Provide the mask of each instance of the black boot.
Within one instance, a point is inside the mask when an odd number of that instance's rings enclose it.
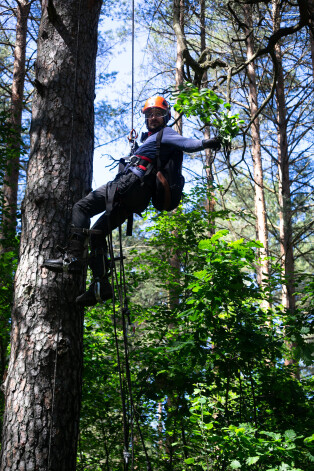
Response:
[[[89,265],[92,270],[93,276],[93,280],[86,292],[76,298],[76,303],[81,306],[87,307],[88,306],[95,306],[98,302],[102,302],[112,298],[113,294],[111,285],[109,281],[107,272],[108,270],[108,263],[105,249],[100,249],[92,252],[89,261]]]
[[[85,265],[84,254],[86,248],[85,245],[86,240],[85,237],[78,236],[75,234],[73,234],[66,249],[59,249],[62,254],[61,258],[55,259],[48,259],[44,260],[43,267],[45,267],[52,271],[59,273],[63,272],[74,273],[81,273]]]

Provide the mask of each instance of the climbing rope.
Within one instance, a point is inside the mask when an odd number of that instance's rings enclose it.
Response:
[[[112,304],[113,314],[115,343],[116,349],[118,368],[119,381],[121,401],[122,403],[123,430],[124,442],[124,453],[128,452],[129,446],[129,433],[126,407],[126,403],[123,385],[122,373],[120,353],[119,345],[118,341],[117,324],[116,304],[115,293],[115,289],[114,291],[115,283],[118,287],[118,282],[116,269],[113,250],[112,235],[111,230],[108,237],[109,241],[109,250],[111,265],[111,274],[113,295]],[[126,470],[128,467],[128,460],[126,456],[125,458]],[[119,291],[119,298],[120,296],[120,289]]]
[[[127,298],[125,273],[121,226],[119,226],[119,246],[120,252],[119,256],[120,266],[120,277],[118,277],[113,249],[112,232],[109,233],[108,242],[111,265],[112,287],[114,293],[114,283],[117,287],[121,313],[122,328],[124,355],[124,360],[127,388],[127,395],[123,387],[121,357],[119,349],[117,326],[117,320],[115,294],[113,297],[113,308],[114,328],[115,342],[117,353],[118,370],[119,374],[120,392],[122,404],[124,447],[123,453],[125,470],[127,471],[130,457],[132,458],[132,471],[134,467],[134,434],[133,430],[135,421],[141,441],[146,460],[147,470],[152,471],[151,465],[144,439],[139,420],[139,415],[136,409],[133,395],[130,369],[128,333],[133,330],[133,326],[131,322]],[[129,409],[127,413],[126,401],[129,400]]]
[[[132,74],[131,95],[131,128],[133,131],[134,127],[134,72],[135,68],[134,61],[134,52],[135,46],[134,48],[135,38],[135,5],[134,0],[132,0]]]

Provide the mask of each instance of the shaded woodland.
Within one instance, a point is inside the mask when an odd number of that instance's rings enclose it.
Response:
[[[82,0],[1,0],[0,5],[0,85],[2,93],[0,119],[0,370],[2,387],[0,393],[1,471],[216,470],[306,471],[314,469],[313,362],[313,153],[314,7],[311,1],[290,2],[179,0],[135,4],[135,46],[144,54],[131,99],[131,76],[116,96],[112,91],[119,75],[109,67],[117,44],[131,44],[132,4]],[[94,149],[103,149],[107,166],[120,158],[109,145],[123,145],[130,131],[131,116],[140,130],[143,125],[139,112],[146,98],[158,93],[171,101],[177,132],[200,138],[224,136],[224,149],[216,153],[209,150],[184,158],[186,189],[182,204],[172,213],[157,213],[152,206],[134,222],[133,237],[125,237],[125,228],[112,234],[112,258],[121,257],[111,271],[115,300],[83,311],[73,302],[90,277],[89,271],[79,276],[52,274],[40,265],[67,241],[72,204],[91,191]]]

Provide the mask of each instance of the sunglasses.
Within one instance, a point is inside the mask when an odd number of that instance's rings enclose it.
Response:
[[[161,117],[165,117],[167,113],[168,112],[162,111],[164,110],[160,110],[156,109],[158,110],[150,110],[145,113],[146,118],[150,119],[154,117],[160,118]]]

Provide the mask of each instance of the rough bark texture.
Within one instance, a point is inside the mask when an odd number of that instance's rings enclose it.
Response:
[[[38,41],[38,56],[36,66],[36,92],[34,96],[31,131],[31,148],[27,179],[27,188],[22,210],[22,229],[20,259],[15,282],[15,297],[12,320],[11,354],[7,378],[5,382],[6,408],[5,413],[0,471],[73,471],[76,466],[76,445],[78,430],[81,388],[82,342],[82,312],[76,308],[74,301],[82,282],[82,277],[73,278],[67,275],[51,274],[41,267],[44,258],[56,255],[56,244],[65,245],[72,204],[86,194],[91,186],[92,168],[94,113],[93,109],[98,18],[101,0],[42,0],[42,16]]]
[[[255,200],[256,229],[257,235],[257,239],[264,245],[259,251],[259,255],[262,259],[261,265],[258,268],[258,281],[259,283],[268,278],[269,272],[269,268],[268,261],[264,258],[268,256],[268,237],[266,211],[264,192],[263,172],[261,151],[260,134],[260,124],[258,116],[253,122],[251,126],[252,148]],[[253,62],[248,64],[247,72],[249,83],[249,100],[251,117],[255,116],[258,110],[258,98],[256,78],[255,67]],[[254,54],[254,41],[252,15],[252,5],[245,5],[244,10],[246,21],[246,35],[247,59],[250,60]]]
[[[284,77],[282,59],[282,55],[280,43],[276,43],[275,50],[278,72],[278,77],[276,85],[277,118],[278,120],[278,168],[279,180],[278,197],[280,210],[279,211],[281,263],[282,263],[283,273],[287,280],[282,289],[282,304],[291,311],[295,311],[294,280],[294,261],[292,239],[292,221],[289,166],[289,160],[287,136],[287,118],[285,98]],[[280,28],[279,4],[278,0],[274,0],[273,5],[273,15],[274,29]]]
[[[16,8],[16,35],[14,51],[13,77],[12,84],[11,109],[11,120],[12,126],[15,131],[17,136],[21,136],[21,130],[23,103],[23,98],[25,75],[25,59],[26,51],[27,23],[30,10],[30,2],[27,0],[18,0]],[[16,151],[14,159],[8,163],[8,168],[4,176],[3,195],[4,200],[3,207],[3,224],[1,236],[5,237],[11,231],[15,231],[17,219],[16,214],[19,171],[20,143],[17,139],[16,144]]]

